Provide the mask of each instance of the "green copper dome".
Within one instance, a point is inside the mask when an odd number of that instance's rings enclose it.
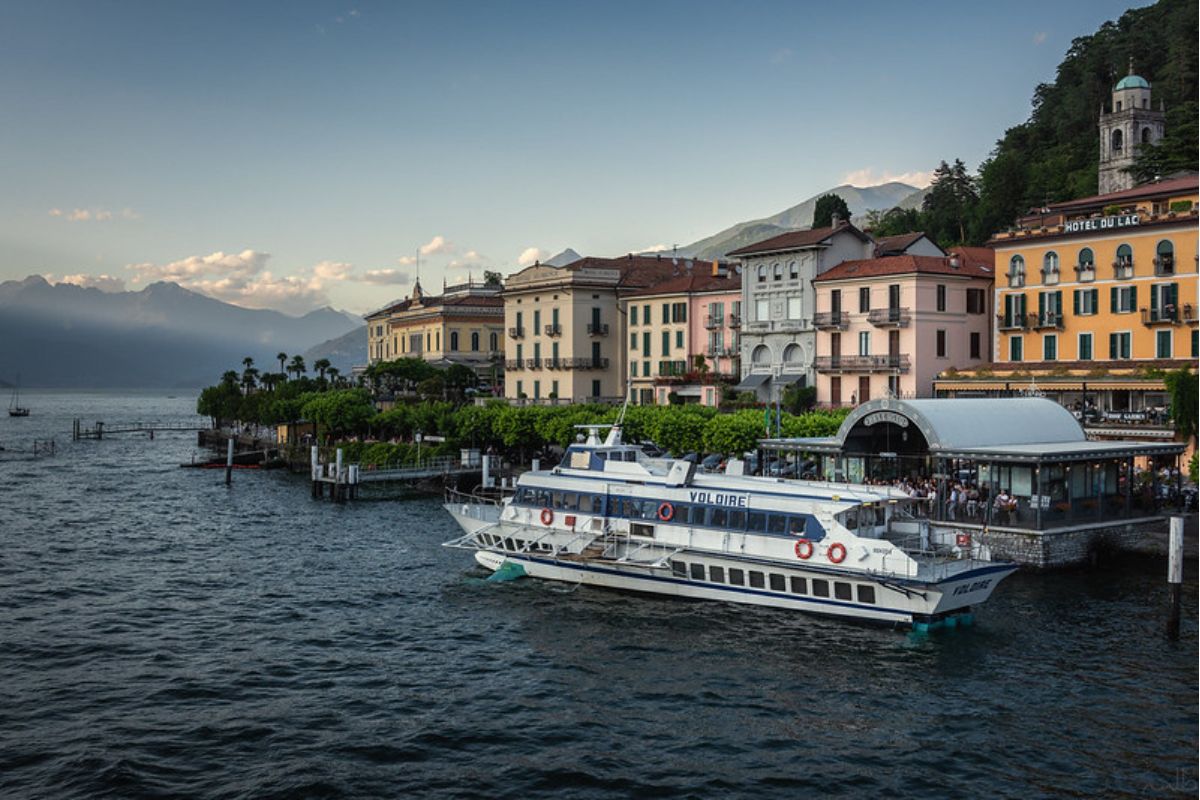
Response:
[[[1130,74],[1123,78],[1116,86],[1114,90],[1133,89],[1150,89],[1150,83],[1140,76]]]

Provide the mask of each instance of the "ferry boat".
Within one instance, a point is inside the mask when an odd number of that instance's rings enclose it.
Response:
[[[498,502],[460,495],[444,505],[466,534],[443,544],[472,551],[478,564],[494,572],[493,579],[529,577],[691,598],[769,606],[922,630],[973,623],[973,611],[1017,565],[987,560],[986,547],[961,534],[951,546],[931,547],[928,522],[915,514],[914,499],[893,488],[741,475],[741,462],[732,460],[725,474],[702,474],[691,461],[649,458],[638,447],[622,443],[619,426],[587,426],[587,440],[571,445],[556,468],[522,474],[512,495]],[[611,428],[602,442],[599,432]]]

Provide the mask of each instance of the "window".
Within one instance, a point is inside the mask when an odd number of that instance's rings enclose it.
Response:
[[[983,314],[986,310],[986,305],[985,290],[977,288],[968,288],[966,291],[966,312],[969,314]]]
[[[523,345],[519,343],[516,346],[516,361],[523,361]]]
[[[799,276],[798,269],[798,263],[794,260],[789,263],[789,278],[792,280],[797,280]]]
[[[1172,358],[1172,330],[1160,330],[1156,332],[1156,358],[1163,359],[1167,359]]]
[[[553,380],[551,386],[551,397],[557,398],[559,389],[559,380]]]
[[[840,600],[852,600],[852,588],[850,584],[842,582],[835,582],[834,589],[835,597]]]
[[[743,570],[734,568],[729,568],[729,583],[732,585],[745,586],[744,574]]]
[[[675,561],[671,561],[672,574],[676,577],[687,577],[686,563]]]
[[[1059,258],[1057,253],[1053,251],[1049,251],[1044,255],[1042,271],[1043,275],[1043,283],[1050,285],[1058,283],[1059,277]]]
[[[936,285],[936,310],[942,312],[946,311],[947,302],[946,301],[946,287],[943,283]]]
[[[559,342],[556,341],[552,343],[552,352],[551,357],[556,366],[559,361]]]
[[[492,332],[489,337],[489,350],[492,352],[498,352],[498,333]]]
[[[765,581],[763,572],[753,571],[749,571],[749,583],[752,588],[765,588]]]
[[[1109,359],[1131,359],[1131,332],[1116,332],[1109,335]]]
[[[1080,250],[1078,256],[1077,270],[1081,281],[1087,281],[1094,280],[1094,276],[1095,258],[1092,249],[1084,247]]]
[[[865,585],[857,585],[857,592],[858,602],[866,604],[876,604],[875,589],[873,586]]]
[[[1112,153],[1120,153],[1123,149],[1123,134],[1120,128],[1113,130],[1110,138]],[[1121,101],[1117,101],[1116,106],[1116,111],[1121,111]]]
[[[969,354],[969,358],[974,359],[981,359],[981,334],[978,332],[971,332],[970,335]]]
[[[672,322],[679,323],[687,322],[687,302],[681,302],[672,304]]]
[[[835,289],[830,292],[831,310],[834,315],[839,315],[841,311],[841,289]]]
[[[940,358],[945,358],[947,354],[946,349],[946,331],[941,329],[936,331],[936,356]]]
[[[643,324],[649,325],[651,322],[651,308],[650,304],[646,304],[643,308]]]
[[[787,298],[787,320],[800,320],[802,316],[802,297],[798,296],[792,296]]]
[[[642,361],[642,373],[644,377],[651,377],[651,363],[648,361]]]
[[[1043,360],[1050,361],[1057,360],[1057,335],[1047,335],[1043,337]]]
[[[725,583],[724,571],[724,567],[714,566],[709,566],[709,581],[720,583]]]
[[[1078,289],[1073,292],[1074,308],[1074,314],[1077,316],[1084,316],[1098,314],[1098,289]]]
[[[777,591],[781,592],[786,591],[786,587],[785,576],[777,573],[773,573],[769,575],[770,587],[773,591]]]
[[[638,345],[638,337],[636,332],[630,332],[630,350],[636,350]]]
[[[867,313],[870,309],[870,287],[861,287],[859,290],[859,313]]]
[[[1078,336],[1078,360],[1093,360],[1093,334],[1089,332],[1087,333],[1080,333]]]
[[[1116,257],[1114,264],[1116,278],[1128,278],[1132,277],[1134,261],[1132,247],[1127,244],[1122,244],[1117,248]]]
[[[1156,247],[1155,270],[1155,275],[1170,275],[1174,274],[1174,251],[1172,242],[1168,240],[1161,240]]]
[[[533,395],[534,399],[540,399],[541,395],[540,388],[540,380],[535,380],[533,385],[534,387],[533,391]]]
[[[690,565],[690,578],[697,580],[704,580],[706,576],[705,565],[694,563]]]
[[[591,358],[593,366],[599,366],[601,362],[601,346],[599,342],[591,342]]]
[[[870,355],[870,332],[866,331],[861,331],[859,334],[859,356],[865,356]]]
[[[661,306],[662,311],[661,320],[664,325],[670,323],[670,303],[663,303]]]
[[[755,300],[755,320],[761,322],[766,322],[769,318],[769,304],[768,300],[764,298],[760,298]]]
[[[597,398],[601,396],[601,381],[595,378],[592,382],[592,396]]]
[[[1137,286],[1112,286],[1110,292],[1110,309],[1112,313],[1131,313],[1137,310]]]
[[[829,585],[827,580],[814,578],[811,582],[812,586],[812,595],[819,597],[829,597]]]
[[[1019,255],[1014,255],[1010,260],[1008,278],[1010,287],[1019,287],[1024,286],[1025,268],[1025,263],[1023,257]]]
[[[459,335],[457,331],[452,331],[449,338],[450,348],[451,351],[458,351],[459,347]]]
[[[1023,338],[1019,336],[1010,337],[1009,343],[1010,347],[1009,360],[1015,362],[1019,362],[1023,360]]]
[[[649,331],[644,331],[642,334],[642,355],[648,358],[651,354],[651,335]]]
[[[783,276],[782,265],[777,262],[772,265],[773,279],[776,281],[781,281]]]
[[[683,330],[677,330],[675,333],[675,347],[678,349],[682,349],[684,345],[684,334]]]
[[[1177,302],[1178,298],[1178,285],[1174,283],[1168,284],[1157,284],[1150,287],[1150,301],[1149,318],[1151,322],[1168,321],[1177,322],[1179,318]]]
[[[520,379],[516,383],[516,392],[518,397],[524,397],[523,383]]]
[[[1195,358],[1200,356],[1200,332],[1196,329],[1191,330],[1191,357]]]
[[[792,576],[790,579],[790,589],[792,593],[802,595],[807,594],[807,578]]]
[[[632,326],[636,326],[638,323],[638,306],[631,304],[629,314],[629,324]]]
[[[662,355],[667,356],[670,354],[671,332],[667,330],[663,330],[661,334],[662,342]]]
[[[638,362],[631,360],[630,365],[630,373],[631,377],[637,377],[638,371]]]
[[[541,349],[540,351],[541,343],[536,341],[533,346],[533,357],[535,361],[540,362],[541,358]],[[542,365],[538,362],[537,366],[539,367]]]
[[[765,264],[760,264],[757,269],[757,279],[758,283],[764,283],[766,280],[767,268]]]

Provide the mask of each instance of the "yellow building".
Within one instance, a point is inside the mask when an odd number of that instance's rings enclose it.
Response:
[[[1113,193],[1055,204],[1018,220],[1013,228],[995,235],[988,244],[994,249],[996,271],[994,365],[960,373],[943,373],[935,386],[940,396],[1005,394],[1034,389],[1051,395],[1098,426],[1118,427],[1125,423],[1165,423],[1161,413],[1167,403],[1161,371],[1195,366],[1197,355],[1197,235],[1198,181],[1194,173]]]
[[[366,316],[368,328],[368,363],[407,358],[420,358],[439,364],[461,364],[474,368],[483,376],[503,364],[503,301],[500,296],[503,287],[470,283],[446,287],[440,296],[425,296],[418,280],[410,297]]]

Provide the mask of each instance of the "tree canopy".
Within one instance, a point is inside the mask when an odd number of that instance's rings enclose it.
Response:
[[[833,214],[837,214],[841,220],[848,222],[851,216],[849,208],[845,200],[837,194],[829,193],[818,198],[814,207],[813,228],[831,227]]]

